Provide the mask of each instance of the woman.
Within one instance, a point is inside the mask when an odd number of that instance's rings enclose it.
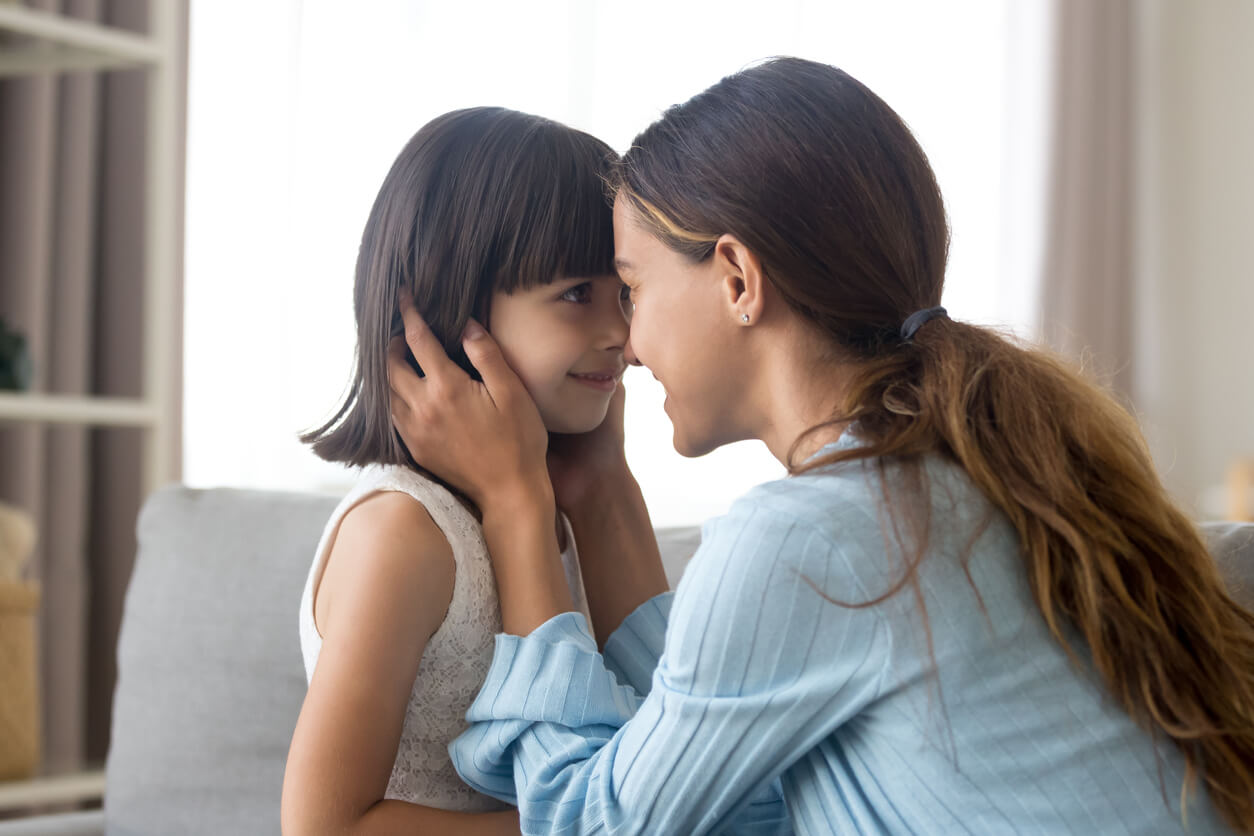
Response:
[[[704,528],[702,545],[673,596],[666,591],[643,502],[621,454],[621,415],[571,449],[562,438],[547,444],[540,420],[490,338],[472,324],[464,344],[484,383],[453,367],[411,310],[406,339],[427,377],[409,373],[401,345],[390,358],[394,423],[412,452],[477,502],[497,578],[504,628],[467,732],[451,746],[460,774],[479,790],[519,803],[523,832],[1073,832],[1077,833],[1254,832],[1254,619],[1229,598],[1197,532],[1162,489],[1135,423],[1110,397],[1059,361],[948,317],[940,304],[948,242],[942,199],[924,154],[897,115],[866,88],[834,67],[782,58],[733,75],[665,115],[636,139],[613,180],[616,260],[635,304],[626,357],[648,367],[665,387],[676,449],[694,457],[737,439],[762,439],[791,476],[756,488]],[[554,501],[571,515],[601,654],[563,585],[552,521]]]

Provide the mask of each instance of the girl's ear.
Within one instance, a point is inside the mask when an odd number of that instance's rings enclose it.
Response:
[[[751,325],[760,322],[765,311],[765,282],[759,257],[737,238],[729,234],[723,234],[716,243],[714,251],[715,267],[719,275],[721,295],[727,309],[727,316],[742,325]]]

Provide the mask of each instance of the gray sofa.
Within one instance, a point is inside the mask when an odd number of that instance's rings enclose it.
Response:
[[[242,834],[279,832],[279,801],[286,752],[306,687],[295,618],[311,555],[336,497],[223,489],[205,490],[171,487],[151,495],[138,520],[139,553],[128,591],[118,651],[119,679],[115,695],[112,739],[106,769],[107,783],[104,810],[0,822],[0,836],[97,836],[101,834]],[[1254,605],[1254,525],[1207,525],[1208,538],[1235,590],[1248,606]],[[663,529],[657,532],[672,585],[699,542],[698,528]]]

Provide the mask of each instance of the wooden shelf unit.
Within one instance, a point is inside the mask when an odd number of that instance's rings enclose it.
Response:
[[[13,0],[0,0],[0,63],[0,78],[67,72],[144,68],[147,72],[147,149],[145,179],[143,341],[143,396],[128,398],[0,392],[0,422],[46,423],[138,427],[145,433],[143,490],[148,492],[179,477],[182,468],[175,455],[178,415],[173,323],[181,314],[177,302],[178,263],[177,230],[173,227],[177,213],[180,129],[179,4],[158,0],[149,1],[149,33],[145,35],[27,7]]]

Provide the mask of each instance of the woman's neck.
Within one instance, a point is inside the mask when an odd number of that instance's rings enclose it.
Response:
[[[760,405],[761,425],[756,436],[765,443],[772,455],[784,465],[795,464],[803,462],[824,446],[837,440],[847,426],[846,422],[826,426],[839,411],[843,402],[847,378],[847,367],[828,359],[817,359],[815,347],[791,340],[788,345],[781,346],[775,358],[764,358],[758,401]],[[823,428],[811,433],[806,433],[817,427]]]

